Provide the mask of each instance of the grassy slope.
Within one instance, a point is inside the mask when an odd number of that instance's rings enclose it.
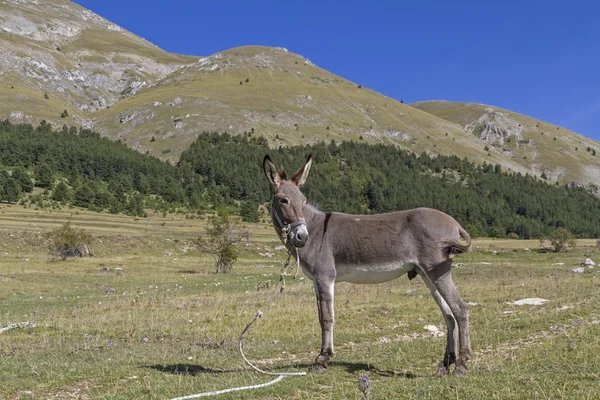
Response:
[[[521,125],[523,129],[522,134],[524,141],[530,141],[530,144],[520,144],[516,140],[500,148],[496,148],[494,152],[499,152],[505,149],[511,150],[513,154],[512,159],[540,173],[563,169],[567,172],[562,181],[573,181],[587,184],[592,183],[597,185],[600,181],[600,144],[594,140],[561,127],[528,117],[524,115],[496,107],[481,104],[439,101],[427,101],[413,104],[414,107],[463,126],[478,120],[488,108],[507,114]],[[586,151],[587,147],[595,148],[598,154],[593,157],[591,152]]]
[[[309,63],[303,57],[275,48],[248,46],[229,50],[209,58],[206,65],[200,63],[176,72],[156,85],[120,102],[102,113],[97,126],[106,133],[122,131],[118,136],[126,138],[128,144],[144,151],[148,150],[158,155],[169,150],[168,156],[174,158],[202,131],[227,131],[231,133],[240,133],[254,129],[256,135],[263,135],[274,145],[300,145],[320,140],[359,140],[394,143],[419,153],[426,150],[434,153],[455,154],[478,161],[506,163],[501,155],[487,156],[482,144],[473,141],[471,136],[455,125],[408,106],[332,74]],[[118,123],[122,115],[137,115],[130,122]],[[181,120],[182,128],[175,128],[177,118]],[[173,105],[166,104],[180,98],[180,103]],[[508,162],[514,168],[518,168],[518,164]],[[157,141],[149,142],[153,136]]]
[[[239,333],[258,307],[267,312],[246,337],[245,354],[263,368],[276,371],[304,371],[316,355],[320,337],[312,287],[307,280],[289,281],[286,290],[270,304],[265,304],[272,290],[257,290],[259,283],[276,282],[285,254],[274,249],[278,241],[271,227],[253,224],[252,232],[259,232],[231,275],[213,275],[209,260],[190,250],[191,241],[203,227],[203,221],[152,217],[148,220],[79,211],[34,212],[14,206],[0,209],[0,220],[11,228],[1,232],[0,327],[12,322],[34,320],[38,327],[12,330],[0,335],[0,397],[5,398],[167,398],[243,385],[263,383],[270,379],[245,369],[235,347]],[[522,251],[523,247],[535,248],[535,241],[475,241],[474,252],[458,258],[465,266],[455,269],[455,280],[464,299],[478,304],[471,306],[472,342],[474,353],[469,375],[463,379],[430,377],[442,355],[445,339],[428,336],[422,326],[444,324],[440,312],[420,280],[401,279],[381,285],[338,284],[336,288],[336,357],[327,374],[287,379],[267,389],[229,395],[222,398],[359,398],[358,376],[370,372],[372,387],[369,398],[499,398],[565,398],[594,399],[600,397],[597,329],[600,317],[596,304],[600,297],[597,272],[575,274],[568,271],[586,254],[583,248],[563,254],[543,254]],[[38,236],[45,229],[59,224],[71,213],[75,227],[85,227],[99,238],[91,245],[96,257],[50,263]],[[545,306],[515,306],[505,303],[525,297],[541,297],[551,300]],[[270,259],[260,255],[267,248],[276,255]],[[585,257],[599,259],[600,255],[596,249]],[[28,213],[36,213],[37,226]],[[208,373],[209,368],[224,370]]]

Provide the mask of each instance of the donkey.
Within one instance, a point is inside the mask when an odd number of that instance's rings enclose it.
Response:
[[[312,162],[312,156],[308,156],[306,163],[288,180],[284,170],[279,171],[267,154],[263,161],[263,170],[274,191],[272,207],[272,219],[275,230],[288,250],[297,256],[304,273],[314,283],[319,320],[322,332],[322,343],[320,352],[313,364],[311,373],[324,373],[334,352],[333,343],[334,311],[334,283],[339,282],[348,282],[360,284],[374,284],[393,280],[407,273],[410,280],[420,274],[442,312],[447,326],[447,342],[444,356],[438,367],[436,377],[449,373],[449,367],[455,362],[454,375],[464,375],[467,371],[467,361],[471,359],[468,313],[468,306],[462,301],[452,280],[451,273],[453,255],[469,252],[471,243],[470,236],[455,219],[436,209],[422,208],[376,215],[352,215],[334,212],[323,212],[312,206],[299,189],[307,180]],[[460,349],[457,359],[455,345],[457,324]]]

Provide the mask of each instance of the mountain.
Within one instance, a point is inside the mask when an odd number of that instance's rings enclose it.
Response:
[[[500,108],[482,104],[440,101],[426,101],[412,104],[414,107],[457,124],[463,129],[473,135],[474,139],[486,143],[491,153],[498,153],[528,168],[532,173],[545,176],[549,181],[576,182],[586,185],[600,185],[600,153],[600,143],[564,128],[520,114]]]
[[[92,127],[98,112],[188,64],[198,59],[168,53],[131,33],[70,1],[62,0],[40,1],[2,0],[0,4],[0,110],[2,117],[8,117],[14,122],[38,122],[42,118],[60,125],[66,123]],[[60,114],[66,109],[70,118],[61,120]]]
[[[393,144],[418,153],[457,155],[481,163],[493,163],[521,173],[545,174],[547,178],[588,184],[598,171],[600,156],[595,157],[585,150],[589,146],[600,150],[600,144],[562,129],[564,149],[546,154],[547,146],[538,146],[543,141],[531,139],[527,145],[519,141],[530,139],[528,133],[523,137],[511,134],[501,143],[479,135],[488,128],[468,127],[486,113],[465,121],[438,114],[424,103],[407,105],[319,68],[304,57],[280,48],[248,46],[226,50],[206,57],[193,57],[169,53],[68,0],[2,0],[0,4],[0,118],[36,124],[44,118],[57,128],[65,124],[89,127],[108,137],[121,140],[134,149],[175,161],[202,131],[215,131],[266,137],[271,146],[303,145],[322,141],[358,141]],[[587,166],[569,153],[582,157]],[[556,158],[557,165],[544,162]],[[524,148],[532,149],[527,155],[522,152]],[[571,145],[582,142],[577,150]]]

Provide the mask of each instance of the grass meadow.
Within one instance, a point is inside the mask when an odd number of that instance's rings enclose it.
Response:
[[[0,328],[15,322],[34,321],[35,327],[11,329],[0,334],[0,399],[164,399],[239,386],[261,384],[273,378],[257,374],[245,366],[237,350],[237,340],[243,328],[259,308],[266,313],[244,338],[246,355],[263,369],[278,372],[305,372],[320,349],[320,331],[312,284],[300,274],[298,281],[288,278],[284,292],[268,303],[287,253],[277,250],[278,240],[270,225],[250,224],[251,240],[231,274],[215,275],[211,259],[196,252],[192,242],[203,230],[205,220],[177,216],[136,218],[72,210],[37,211],[3,204],[0,210]],[[423,327],[434,324],[444,331],[442,315],[420,278],[410,281],[405,277],[380,285],[336,285],[335,359],[326,374],[290,377],[268,388],[222,395],[218,398],[299,399],[363,399],[357,379],[367,373],[372,387],[366,394],[372,399],[600,399],[600,268],[574,273],[570,270],[585,258],[600,262],[600,254],[591,240],[579,240],[579,248],[559,254],[538,252],[538,241],[476,240],[471,253],[457,257],[454,279],[464,300],[471,303],[470,311],[473,357],[467,377],[432,377],[443,354],[446,337],[431,336]],[[73,227],[84,228],[95,236],[90,246],[94,256],[52,262],[44,244],[43,233],[64,223],[70,216]],[[516,306],[508,303],[525,297],[541,297],[550,301],[540,306]]]

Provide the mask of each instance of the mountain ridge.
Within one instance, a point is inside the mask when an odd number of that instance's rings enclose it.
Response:
[[[600,149],[600,145],[564,129],[560,141],[561,151],[527,132],[524,139],[517,124],[531,124],[514,113],[493,107],[493,112],[458,113],[419,103],[411,105],[404,104],[318,67],[307,58],[284,49],[254,45],[229,49],[207,56],[186,56],[169,53],[82,7],[67,0],[33,1],[4,0],[0,6],[0,117],[16,122],[38,123],[42,118],[57,126],[64,124],[91,128],[112,139],[121,140],[134,149],[174,161],[202,131],[212,131],[263,136],[274,146],[302,145],[323,141],[343,141],[352,140],[395,145],[418,153],[456,155],[480,163],[494,163],[516,172],[533,174],[562,182],[571,181],[586,185],[600,181],[600,159],[583,150],[582,163],[573,157],[573,147],[582,146]],[[549,132],[553,126],[543,127]]]

